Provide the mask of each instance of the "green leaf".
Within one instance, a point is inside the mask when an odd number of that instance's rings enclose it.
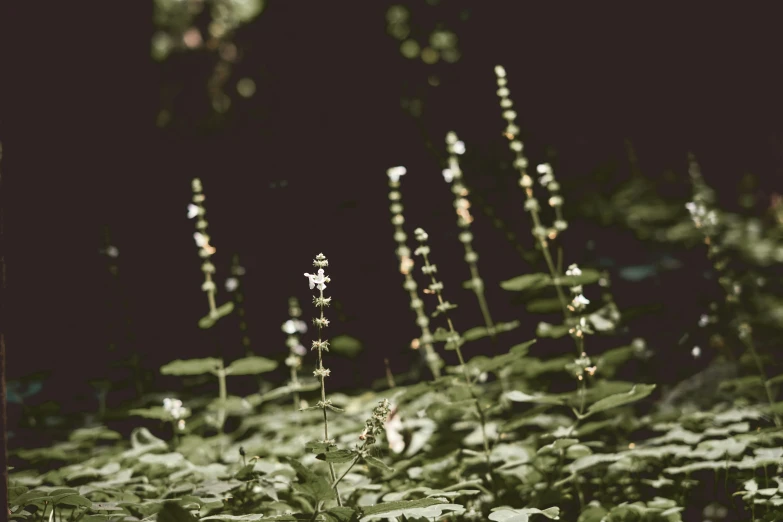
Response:
[[[783,383],[783,374],[779,375],[771,378],[767,381],[769,385],[774,385]]]
[[[370,455],[363,456],[363,461],[370,466],[375,468],[380,469],[385,472],[392,472],[395,470],[384,463],[384,462],[377,458]]]
[[[559,439],[552,443],[541,447],[537,453],[542,454],[552,453],[560,450],[565,449],[578,443],[578,439],[568,438],[562,438],[564,439]]]
[[[285,456],[282,460],[292,466],[296,472],[299,479],[299,483],[293,486],[296,490],[318,502],[335,499],[336,497],[335,491],[330,486],[329,482],[322,476],[317,474],[304,466],[296,460]]]
[[[160,370],[161,374],[166,375],[200,375],[210,373],[214,374],[221,364],[220,359],[214,358],[204,358],[200,359],[176,360],[164,365]]]
[[[89,507],[93,506],[91,501],[85,497],[78,494],[67,494],[51,498],[51,503],[54,505],[64,505],[76,507],[78,506]]]
[[[638,384],[634,386],[629,392],[610,396],[602,399],[592,404],[588,409],[587,414],[590,415],[599,412],[637,401],[651,394],[657,385]]]
[[[530,313],[540,313],[542,314],[560,312],[562,308],[559,298],[543,298],[545,299],[540,299],[529,302],[526,306],[526,311]]]
[[[479,339],[491,335],[491,333],[487,327],[479,326],[470,329],[464,332],[462,336],[465,342]],[[501,333],[512,330],[520,326],[520,321],[511,321],[507,322],[496,323],[494,326],[494,333]]]
[[[564,276],[560,278],[560,285],[570,287],[580,285],[588,285],[599,281],[600,277],[600,272],[594,269],[584,268],[586,269],[581,269],[581,274],[577,276]]]
[[[501,288],[510,291],[519,291],[534,290],[546,287],[551,283],[551,278],[548,274],[540,273],[535,273],[533,274],[527,274],[518,276],[500,283]]]
[[[470,359],[466,364],[480,372],[496,372],[505,368],[510,364],[526,356],[530,346],[536,342],[534,338],[533,340],[513,346],[508,353],[493,357],[477,356]]]
[[[608,350],[599,356],[596,360],[596,366],[600,369],[601,375],[610,378],[614,375],[618,367],[632,357],[636,350],[631,346],[625,346]]]
[[[104,426],[97,426],[90,428],[77,428],[69,435],[69,440],[75,442],[80,442],[104,440],[118,440],[123,437],[118,432],[111,430]]]
[[[351,461],[357,456],[357,452],[350,450],[341,449],[339,450],[330,451],[316,455],[316,459],[323,461],[333,463],[342,463]]]
[[[605,508],[597,506],[588,506],[580,515],[577,522],[603,522],[608,512]]]
[[[522,402],[546,404],[560,405],[565,403],[565,399],[561,397],[551,395],[539,394],[530,395],[520,391],[505,392],[504,397],[514,402]]]
[[[146,408],[138,408],[129,410],[128,414],[132,416],[138,416],[146,418],[162,420],[169,420],[171,417],[169,413],[162,407],[158,406]]]
[[[556,284],[550,275],[542,273],[535,273],[518,276],[500,283],[501,288],[511,291],[527,291],[539,289]],[[559,286],[568,287],[591,284],[597,282],[600,278],[600,272],[593,269],[582,269],[582,274],[578,276],[563,276],[558,279]]]
[[[336,448],[336,444],[326,443],[319,440],[313,440],[315,441],[310,441],[305,444],[305,448],[309,451],[313,453],[324,453],[328,451],[332,448]]]
[[[227,374],[234,375],[256,375],[272,371],[277,368],[278,364],[276,361],[258,356],[252,356],[233,361],[226,369]]]
[[[543,515],[547,518],[555,520],[559,520],[560,511],[558,507],[553,507],[542,510],[536,508],[514,509],[506,507],[493,508],[488,518],[492,521],[499,522],[528,522],[530,515],[538,514]]]
[[[569,326],[565,325],[554,325],[544,322],[540,322],[537,327],[536,334],[538,337],[547,338],[559,338],[564,336],[569,333]]]
[[[355,522],[357,519],[358,512],[348,507],[335,507],[323,512],[329,522]]]
[[[329,348],[331,352],[350,358],[354,358],[362,351],[363,346],[360,340],[348,335],[338,335],[330,340]]]
[[[160,510],[157,514],[157,518],[158,522],[197,522],[197,520],[191,513],[174,501],[166,501]]]
[[[243,522],[255,522],[256,520],[260,520],[264,518],[264,515],[260,513],[255,513],[248,515],[214,515],[207,517],[201,518],[202,522],[205,520],[223,520]]]
[[[441,500],[433,498],[424,498],[416,500],[404,500],[380,503],[372,506],[362,506],[362,521],[369,520],[382,515],[386,518],[390,518],[402,516],[411,517],[416,516],[414,511],[447,503]]]
[[[221,318],[227,315],[233,311],[234,307],[234,303],[230,301],[217,308],[214,314],[209,314],[201,318],[198,323],[199,327],[203,329],[207,329],[213,326]]]

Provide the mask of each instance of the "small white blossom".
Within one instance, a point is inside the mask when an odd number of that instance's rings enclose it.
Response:
[[[117,258],[119,254],[119,249],[115,246],[108,246],[105,251],[106,255],[107,255],[112,258]]]
[[[297,355],[302,356],[306,355],[307,351],[307,349],[301,344],[297,344],[291,348],[292,352],[296,354]]]
[[[691,355],[695,358],[696,358],[700,357],[701,353],[701,350],[699,346],[694,346],[692,350],[691,351]]]
[[[591,302],[581,294],[577,294],[574,298],[572,302],[573,306],[577,309],[581,309],[583,308]]]
[[[404,166],[398,166],[397,167],[393,167],[387,170],[387,174],[389,178],[392,182],[398,182],[401,176],[406,174],[407,170]]]
[[[193,236],[196,243],[198,247],[202,248],[206,247],[209,243],[208,238],[207,236],[199,232],[195,232]]]
[[[466,150],[465,145],[463,141],[456,141],[452,146],[452,150],[455,154],[460,155],[464,154]]]
[[[165,398],[163,401],[163,407],[166,412],[175,420],[183,418],[188,415],[189,411],[188,409],[184,407],[182,401],[177,399]]]
[[[179,431],[184,431],[186,426],[186,423],[185,419],[180,419],[178,422],[178,427]]]
[[[225,280],[225,287],[227,291],[231,292],[236,290],[239,286],[239,282],[237,278],[232,277]]]
[[[537,172],[540,174],[551,174],[552,170],[551,166],[547,163],[544,163],[537,165]]]
[[[568,268],[566,272],[567,277],[568,276],[578,276],[582,275],[582,271],[579,268],[577,264],[571,264]]]
[[[319,269],[316,275],[305,273],[303,275],[309,278],[309,288],[312,289],[317,285],[318,289],[322,291],[322,290],[326,289],[325,283],[331,281],[324,273],[324,269]]]
[[[540,177],[539,180],[540,184],[545,187],[555,180],[551,173],[546,173]]]
[[[307,324],[303,321],[296,319],[288,319],[282,326],[282,330],[286,333],[290,335],[297,333],[304,334],[307,330]]]
[[[705,314],[702,314],[699,319],[698,324],[700,327],[706,327],[709,322],[709,316]]]
[[[504,78],[506,76],[506,72],[504,67],[500,65],[496,65],[494,69],[496,76],[500,78]]]
[[[450,169],[443,169],[442,174],[444,178],[444,179],[447,183],[451,183],[452,182],[454,178],[454,174],[452,170]]]
[[[193,204],[189,204],[187,208],[187,215],[188,219],[192,219],[199,215],[199,208],[198,206]]]

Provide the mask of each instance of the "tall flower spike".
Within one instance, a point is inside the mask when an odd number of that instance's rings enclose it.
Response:
[[[441,373],[440,369],[443,365],[443,361],[433,347],[434,338],[429,328],[429,319],[424,311],[423,303],[418,294],[416,282],[411,273],[414,263],[407,245],[407,237],[402,226],[404,224],[403,207],[401,199],[399,176],[394,175],[405,167],[393,167],[386,172],[389,178],[389,195],[391,202],[390,209],[392,216],[391,220],[395,230],[394,237],[397,244],[396,254],[399,264],[399,271],[404,277],[403,288],[408,292],[410,299],[410,305],[416,315],[416,322],[421,330],[421,337],[412,343],[412,348],[417,349],[422,345],[424,358],[434,378],[440,377]]]
[[[323,352],[328,350],[329,342],[323,338],[323,329],[329,325],[329,321],[324,317],[324,308],[330,304],[331,298],[324,297],[324,291],[330,279],[324,272],[324,268],[329,266],[327,258],[320,252],[313,261],[313,266],[319,269],[317,275],[305,273],[309,280],[309,289],[318,288],[319,294],[313,298],[314,303],[319,312],[319,317],[314,318],[313,322],[318,328],[318,339],[312,342],[312,350],[317,350],[317,367],[313,373],[320,381],[321,397],[316,406],[323,411],[324,433],[324,441],[327,445],[330,441],[329,436],[327,410],[342,411],[332,405],[325,392],[325,378],[330,376],[330,370],[323,366]],[[337,478],[333,463],[329,462],[330,474],[339,506],[343,505],[335,482]]]
[[[444,176],[449,183],[448,178],[451,178],[451,189],[454,196],[454,207],[458,216],[457,225],[463,230],[458,237],[464,248],[465,254],[464,258],[469,267],[471,279],[468,283],[476,296],[488,333],[494,337],[494,325],[484,291],[484,284],[479,272],[477,263],[478,255],[473,248],[472,243],[473,238],[470,228],[473,218],[470,211],[469,191],[463,182],[462,173],[458,158],[459,151],[464,149],[464,143],[461,147],[457,146],[462,143],[454,132],[449,132],[446,137],[446,141],[448,153],[448,168],[449,176]]]
[[[437,280],[436,276],[437,270],[436,265],[431,263],[429,258],[430,248],[427,244],[428,234],[421,228],[417,228],[414,233],[419,245],[414,254],[422,256],[424,263],[422,267],[422,273],[429,276],[431,283],[429,287],[430,292],[437,296],[438,304],[434,315],[442,314],[445,318],[448,326],[448,332],[446,342],[446,348],[456,351],[469,392],[474,400],[480,423],[485,456],[488,469],[488,476],[491,469],[489,441],[486,428],[486,415],[474,388],[468,369],[460,348],[465,341],[456,330],[448,311],[457,307],[443,298],[443,283]]]
[[[565,229],[566,225],[565,221],[560,218],[556,219],[555,225],[548,230],[543,226],[540,216],[540,204],[534,196],[534,185],[533,178],[527,173],[528,159],[523,155],[524,145],[518,137],[520,130],[516,123],[516,112],[508,108],[511,104],[506,71],[502,66],[496,66],[495,71],[499,88],[497,92],[503,110],[502,115],[507,122],[506,128],[503,134],[509,141],[509,147],[515,156],[513,165],[520,175],[519,185],[524,189],[526,199],[524,209],[530,213],[533,223],[532,233],[543,255],[555,284],[556,293],[566,320],[571,318],[568,300],[560,284],[556,284],[560,279],[560,273],[556,267],[551,253],[549,249],[549,239],[554,239],[560,229]],[[542,176],[545,186],[555,183],[551,167],[547,164],[538,165],[537,170]],[[556,210],[562,201],[556,199],[550,203],[556,203]],[[583,346],[576,347],[578,353],[583,352]]]
[[[199,178],[192,179],[193,202],[188,207],[188,218],[198,217],[196,224],[197,231],[194,234],[194,239],[199,250],[199,255],[203,260],[201,269],[204,274],[204,281],[201,289],[207,293],[210,317],[217,317],[218,313],[215,298],[217,288],[212,275],[216,269],[209,259],[217,251],[210,243],[210,238],[206,231],[208,224],[204,217],[206,213],[206,211],[203,203],[205,199],[203,192],[203,187]]]
[[[291,297],[288,302],[288,307],[289,319],[282,326],[283,332],[287,334],[286,345],[289,350],[289,354],[284,363],[290,368],[290,386],[293,390],[293,396],[294,408],[298,409],[301,405],[298,388],[299,388],[298,371],[302,365],[302,357],[306,354],[306,350],[300,341],[300,334],[306,333],[307,329],[306,323],[299,318],[302,312],[298,301],[295,297]]]
[[[725,292],[727,305],[737,305],[742,291],[742,286],[732,271],[728,269],[728,259],[722,256],[723,252],[719,244],[720,228],[720,222],[717,211],[714,207],[715,195],[713,191],[706,183],[702,177],[700,168],[693,154],[688,153],[689,174],[693,187],[693,200],[685,205],[695,226],[702,232],[707,249],[707,255],[719,275],[718,280]],[[756,365],[757,370],[763,384],[770,406],[774,406],[775,398],[771,384],[767,377],[763,362],[756,348],[749,322],[750,318],[738,308],[734,308],[735,318],[734,324],[738,324],[736,332],[737,336],[750,354]],[[783,418],[776,412],[773,416],[776,427],[783,427]]]

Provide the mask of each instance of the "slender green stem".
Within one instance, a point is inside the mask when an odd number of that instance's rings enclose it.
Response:
[[[360,459],[360,455],[357,455],[347,469],[333,482],[332,487],[336,488],[339,483],[350,471],[356,464]],[[366,441],[358,450],[360,453],[365,450],[366,446]]]
[[[779,427],[783,426],[780,415],[774,411],[775,400],[773,392],[765,371],[760,357],[756,349],[750,332],[748,331],[744,335],[740,335],[742,342],[751,353],[762,381],[776,426]]]
[[[319,340],[318,357],[318,366],[321,371],[320,376],[320,381],[322,408],[324,424],[324,441],[329,441],[328,426],[328,419],[327,414],[325,384],[325,379],[321,344],[322,340],[322,325],[324,321],[323,304],[320,305],[320,321],[318,321],[318,336]],[[336,481],[336,475],[333,463],[330,462],[328,465],[332,481]],[[335,492],[337,500],[339,506],[343,506],[342,500],[336,484],[333,488]],[[324,297],[323,289],[319,289],[321,301],[322,304]]]
[[[223,361],[221,358],[217,374],[219,386],[219,400],[220,402],[218,416],[218,428],[221,435],[223,434],[226,412],[227,394],[226,373]]]
[[[492,468],[491,463],[491,452],[486,427],[486,416],[479,399],[473,387],[473,384],[469,374],[467,366],[459,345],[459,336],[447,311],[441,289],[434,290],[447,322],[452,338],[458,338],[455,341],[455,348],[462,370],[467,387],[472,399],[474,400],[480,423],[480,427],[482,435],[483,446],[487,467],[487,473],[490,483],[493,483],[491,472]],[[433,267],[425,249],[422,253],[423,258],[427,267]],[[438,282],[434,275],[434,270],[429,271],[432,284],[437,289]]]
[[[400,272],[404,275],[405,281],[403,286],[408,292],[412,308],[416,314],[417,323],[420,327],[422,332],[419,342],[423,346],[425,361],[435,380],[441,377],[440,367],[441,361],[433,346],[432,335],[428,325],[428,319],[424,311],[416,289],[416,283],[410,273],[413,264],[410,256],[410,252],[405,241],[406,236],[402,226],[404,219],[402,212],[401,194],[399,190],[400,182],[389,179],[390,197],[397,207],[392,206],[392,219],[395,229],[394,237],[398,244],[396,252],[400,267]]]

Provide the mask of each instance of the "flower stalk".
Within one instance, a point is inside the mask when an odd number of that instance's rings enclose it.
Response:
[[[434,349],[434,339],[429,326],[429,319],[424,310],[423,302],[418,295],[417,284],[411,273],[414,265],[410,250],[407,245],[407,236],[402,227],[404,223],[403,206],[401,202],[400,183],[400,177],[406,173],[405,167],[398,166],[388,169],[387,174],[389,178],[389,198],[391,202],[390,208],[392,216],[391,220],[395,229],[394,238],[397,243],[396,253],[399,264],[399,271],[404,277],[403,287],[409,294],[411,309],[416,313],[416,322],[421,330],[421,336],[412,343],[412,348],[417,349],[422,347],[426,364],[435,379],[440,378],[443,361]]]
[[[306,348],[300,343],[300,335],[307,332],[307,326],[305,322],[300,319],[302,311],[298,301],[295,297],[291,297],[288,302],[288,309],[290,318],[282,325],[283,332],[287,334],[286,344],[289,349],[289,354],[284,363],[290,368],[290,386],[293,390],[293,399],[294,409],[300,408],[301,402],[298,389],[300,384],[298,377],[298,372],[302,365],[302,358],[306,353]]]
[[[727,269],[728,259],[720,257],[723,253],[717,240],[720,230],[720,220],[717,212],[712,206],[714,199],[714,194],[704,181],[698,164],[693,154],[688,153],[689,175],[694,188],[693,201],[687,203],[686,208],[689,212],[695,227],[700,230],[704,238],[704,242],[707,247],[707,255],[716,270],[720,275],[718,280],[725,292],[727,305],[735,307],[735,314],[738,320],[737,335],[740,341],[750,353],[762,382],[768,402],[772,409],[774,422],[777,427],[783,426],[783,421],[780,415],[774,411],[775,398],[772,386],[767,377],[763,362],[756,348],[752,333],[752,327],[737,307],[742,293],[742,286]],[[700,325],[707,325],[710,321],[710,317],[703,317],[700,321]]]
[[[465,149],[464,143],[458,139],[456,133],[450,131],[446,137],[446,141],[448,153],[448,168],[443,171],[443,175],[446,182],[451,184],[451,189],[454,196],[454,206],[458,218],[457,222],[462,231],[459,236],[459,240],[463,245],[465,253],[465,260],[469,266],[471,277],[468,287],[475,293],[488,332],[493,339],[495,338],[495,329],[484,291],[484,284],[478,269],[478,255],[472,246],[473,236],[469,228],[474,218],[470,212],[471,203],[468,198],[469,191],[463,182],[462,170],[459,163],[458,156],[464,153]]]
[[[332,405],[331,400],[327,399],[325,388],[325,378],[330,375],[330,370],[323,366],[323,352],[328,351],[329,345],[328,340],[323,339],[323,328],[329,327],[329,320],[324,317],[324,308],[330,304],[332,297],[325,297],[324,292],[327,283],[331,282],[330,278],[324,273],[324,268],[329,266],[328,259],[320,252],[313,261],[313,266],[319,269],[316,274],[304,273],[309,281],[309,286],[311,290],[317,287],[319,295],[314,297],[313,301],[319,312],[319,317],[312,319],[318,330],[318,341],[313,341],[311,350],[317,350],[318,361],[316,370],[312,373],[320,380],[320,394],[321,398],[316,407],[321,409],[323,413],[324,431],[324,443],[328,444],[331,442],[329,438],[327,408],[336,411],[342,411]],[[333,484],[337,479],[333,463],[328,464]],[[333,487],[339,507],[343,505],[336,483]]]
[[[468,390],[475,404],[482,434],[483,448],[487,466],[487,477],[492,483],[491,474],[490,445],[486,425],[486,415],[474,388],[472,380],[460,347],[464,341],[457,331],[448,312],[457,306],[443,299],[443,283],[436,279],[437,266],[429,261],[430,248],[427,243],[428,235],[423,229],[417,228],[414,233],[419,245],[414,254],[422,256],[424,263],[422,270],[423,274],[428,275],[430,279],[429,291],[437,296],[438,303],[435,315],[441,314],[445,317],[448,327],[448,336],[446,342],[446,348],[455,350],[457,354]]]

